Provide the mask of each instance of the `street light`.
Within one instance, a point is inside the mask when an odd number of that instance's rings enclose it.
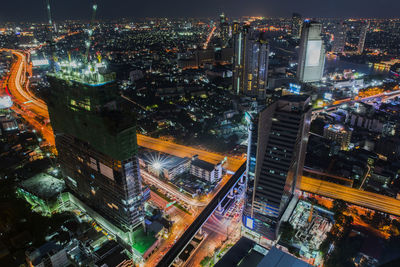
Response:
[[[154,169],[159,170],[163,167],[162,166],[161,162],[157,161],[152,164],[152,165]]]

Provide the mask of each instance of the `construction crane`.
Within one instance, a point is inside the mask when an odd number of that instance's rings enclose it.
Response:
[[[53,71],[55,70],[55,63],[57,60],[55,50],[55,46],[53,32],[53,23],[51,13],[51,8],[49,0],[46,0],[46,7],[48,19],[49,28],[48,31],[48,38],[47,43],[49,44],[51,56],[52,57],[50,61],[50,66]]]
[[[88,31],[88,40],[85,42],[86,46],[86,50],[84,60],[85,62],[89,62],[89,52],[91,45],[91,41],[94,29],[93,30],[94,21],[96,16],[97,6],[95,0],[92,6],[92,15]]]

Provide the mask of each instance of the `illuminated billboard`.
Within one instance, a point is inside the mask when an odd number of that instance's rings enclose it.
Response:
[[[250,218],[251,217],[246,217],[245,220],[245,226],[250,229],[253,229],[254,227],[254,219]]]
[[[0,96],[0,109],[4,109],[9,108],[13,105],[13,103],[10,96],[6,95],[4,96]]]
[[[49,65],[49,61],[46,59],[34,59],[36,60],[32,60],[32,63],[34,67],[39,66],[45,66]]]
[[[324,99],[328,101],[330,101],[334,98],[333,97],[332,93],[325,93],[324,95]]]
[[[322,47],[322,40],[309,40],[307,46],[306,57],[305,66],[308,67],[312,67],[319,66],[320,60],[321,51]]]
[[[289,86],[289,91],[294,94],[300,94],[301,86],[302,85],[293,84],[295,83],[290,83]]]

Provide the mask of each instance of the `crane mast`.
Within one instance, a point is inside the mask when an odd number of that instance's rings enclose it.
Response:
[[[47,43],[49,44],[51,56],[50,65],[52,70],[54,71],[55,69],[56,56],[55,49],[55,45],[53,37],[53,23],[51,14],[51,10],[50,1],[48,0],[46,0],[46,8],[48,19],[49,28],[48,31],[48,39]]]
[[[89,52],[91,45],[91,41],[94,29],[93,30],[94,21],[96,16],[97,6],[96,2],[94,2],[92,6],[92,15],[88,31],[88,38],[86,42],[85,41],[86,46],[86,50],[84,60],[87,62],[89,62]]]

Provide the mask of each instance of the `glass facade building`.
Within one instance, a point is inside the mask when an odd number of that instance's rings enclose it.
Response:
[[[249,30],[248,26],[239,27],[236,24],[236,30],[233,37],[234,47],[233,66],[233,89],[236,94],[242,94],[247,96],[265,99],[266,95],[266,91],[268,84],[269,45],[268,41],[264,39],[262,34],[257,34]]]
[[[93,72],[94,78],[75,76],[60,72],[55,74],[49,74],[48,79],[51,86],[46,95],[46,100],[52,126],[54,131],[58,158],[67,186],[72,193],[84,203],[120,229],[124,231],[131,231],[143,223],[144,216],[141,179],[137,156],[136,123],[135,117],[127,103],[119,95],[118,88],[111,74],[104,76]]]
[[[300,181],[303,168],[311,114],[310,100],[308,96],[300,95],[289,95],[282,97],[250,119],[247,166],[247,179],[246,202],[243,214],[243,223],[245,227],[270,240],[276,240],[280,220]]]

